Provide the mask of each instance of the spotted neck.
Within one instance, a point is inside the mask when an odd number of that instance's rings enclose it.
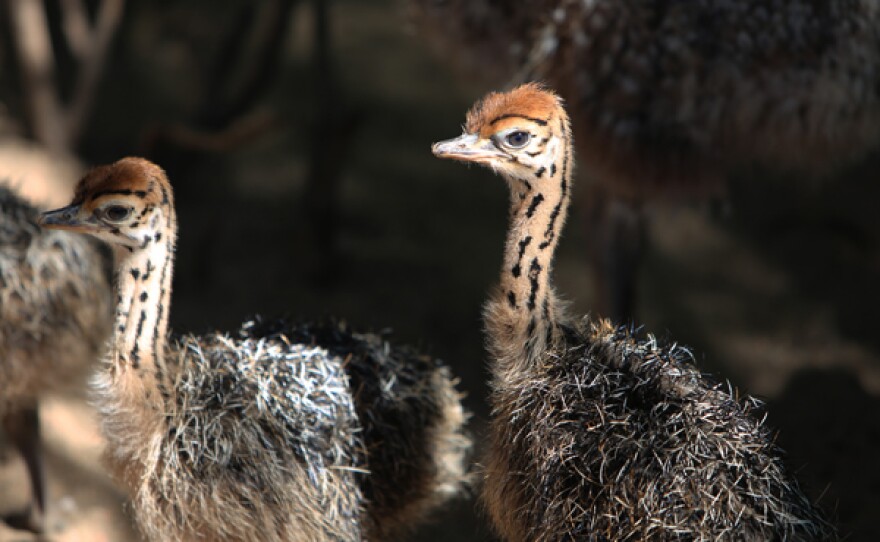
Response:
[[[174,210],[166,206],[158,210],[151,220],[164,225],[154,234],[144,237],[141,247],[131,250],[125,247],[116,246],[116,281],[117,295],[116,324],[114,330],[114,359],[117,370],[132,372],[140,376],[145,384],[156,383],[161,391],[167,373],[164,357],[169,314],[176,228]]]
[[[566,216],[569,202],[572,172],[572,150],[568,120],[564,117],[554,120],[562,137],[556,138],[556,148],[547,148],[548,160],[545,165],[536,166],[530,179],[507,178],[511,193],[510,222],[499,288],[487,305],[487,322],[490,340],[499,356],[529,359],[542,350],[555,331],[563,313],[551,284],[551,269],[554,254]]]

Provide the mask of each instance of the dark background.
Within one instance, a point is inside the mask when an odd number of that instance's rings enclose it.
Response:
[[[175,188],[180,225],[172,326],[178,331],[230,330],[253,313],[311,318],[330,313],[361,329],[393,329],[397,341],[415,344],[450,364],[466,392],[472,431],[480,450],[487,417],[485,363],[479,310],[500,264],[507,214],[506,186],[487,172],[433,159],[429,143],[457,135],[468,106],[488,89],[487,83],[454,71],[455,58],[429,47],[408,24],[403,4],[394,0],[227,1],[128,1],[79,140],[64,147],[87,164],[106,163],[131,154],[146,156],[165,167]],[[719,205],[658,202],[650,207],[650,240],[639,284],[638,318],[648,332],[691,346],[702,367],[769,401],[769,418],[801,483],[835,518],[850,541],[880,540],[880,339],[877,315],[880,264],[877,168],[880,156],[870,156],[823,178],[757,170],[732,172],[728,198]],[[124,540],[134,536],[125,521],[122,494],[104,479],[96,459],[100,444],[82,393],[50,399],[43,410],[49,465],[52,540]],[[584,186],[580,187],[557,259],[555,282],[576,313],[589,313],[594,295],[586,257]],[[0,99],[6,143],[34,135],[22,66],[9,31],[10,11],[3,9],[0,46]],[[472,499],[450,507],[413,536],[413,540],[475,541],[491,539]],[[46,3],[55,50],[57,90],[64,104],[74,96],[79,64],[65,46],[58,3]],[[0,496],[23,492],[13,459],[8,458]],[[0,540],[27,540],[26,535],[0,530]],[[589,171],[581,167],[579,183],[589,182]],[[86,3],[93,17],[100,4]]]

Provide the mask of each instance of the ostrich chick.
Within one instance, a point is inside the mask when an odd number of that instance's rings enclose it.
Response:
[[[83,384],[90,365],[97,360],[111,329],[112,318],[111,295],[107,270],[107,258],[93,241],[69,233],[43,231],[37,226],[40,212],[8,188],[0,185],[0,418],[4,432],[12,445],[20,451],[28,470],[32,500],[29,513],[22,526],[34,531],[41,531],[45,505],[42,469],[39,456],[39,431],[38,398],[45,393],[69,388],[77,383]],[[17,518],[8,518],[15,526]]]
[[[756,164],[807,173],[799,178],[810,178],[876,148],[880,134],[880,4],[875,0],[734,0],[408,0],[416,21],[441,47],[444,58],[461,58],[497,80],[528,79],[547,81],[568,101],[581,162],[594,181],[589,190],[590,255],[597,283],[598,309],[618,323],[631,320],[635,308],[637,274],[644,244],[646,223],[643,204],[663,199],[702,198],[724,194],[726,174],[740,166]]]
[[[496,529],[508,541],[612,540],[829,540],[836,534],[787,473],[769,430],[763,425],[756,400],[745,398],[701,375],[686,349],[636,339],[622,328],[615,329],[605,321],[576,320],[567,316],[550,283],[551,264],[571,196],[573,160],[569,118],[556,94],[530,83],[505,94],[489,94],[468,113],[465,134],[434,145],[433,152],[439,157],[489,166],[506,180],[511,194],[511,219],[499,288],[490,298],[484,311],[492,374],[491,442],[485,477],[484,500]]]
[[[107,458],[113,472],[131,490],[135,519],[150,540],[323,541],[383,540],[459,491],[465,482],[464,455],[469,443],[461,433],[464,415],[448,369],[437,363],[335,327],[314,328],[254,323],[245,325],[235,338],[220,333],[167,339],[176,221],[171,187],[162,169],[144,159],[128,158],[92,170],[79,183],[71,205],[42,215],[43,226],[82,232],[111,243],[115,252],[117,307],[112,347],[98,383],[97,398],[108,443]]]

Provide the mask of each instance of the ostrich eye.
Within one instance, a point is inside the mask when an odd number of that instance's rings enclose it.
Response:
[[[528,133],[523,131],[516,131],[507,135],[504,140],[506,145],[511,148],[518,149],[522,148],[528,144],[532,136]]]
[[[107,207],[103,211],[103,215],[106,220],[112,222],[119,222],[123,221],[129,217],[132,211],[131,207],[115,205]]]

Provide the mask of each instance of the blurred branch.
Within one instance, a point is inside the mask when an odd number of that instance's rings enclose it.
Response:
[[[335,75],[332,46],[331,0],[311,0],[314,19],[314,41],[312,55],[312,76],[315,110],[309,131],[308,171],[304,196],[305,210],[311,229],[311,238],[316,256],[313,276],[316,283],[327,287],[336,279],[339,270],[337,248],[337,241],[339,234],[339,189],[345,167],[351,155],[355,137],[362,120],[360,112],[347,105],[340,92]]]
[[[23,86],[23,99],[27,106],[30,128],[34,137],[53,151],[60,151],[68,148],[69,141],[65,127],[63,111],[55,83],[55,65],[47,17],[41,0],[6,0],[12,35],[17,51]]]
[[[153,156],[162,143],[169,143],[183,150],[215,152],[232,150],[273,129],[278,121],[267,112],[250,113],[267,89],[271,88],[274,79],[279,72],[278,64],[283,51],[283,42],[291,25],[293,10],[299,0],[269,0],[262,2],[247,2],[226,33],[205,87],[202,105],[190,124],[176,123],[150,128],[142,139],[145,155]]]
[[[31,133],[40,142],[53,151],[71,151],[78,141],[91,108],[112,39],[121,21],[126,0],[105,0],[101,2],[94,28],[89,26],[86,7],[81,0],[61,0],[64,35],[67,46],[80,63],[72,98],[69,104],[62,104],[55,75],[55,63],[45,6],[42,0],[5,0],[23,82],[23,98],[27,105]]]
[[[75,88],[67,116],[67,126],[69,139],[74,146],[78,142],[82,133],[84,122],[88,119],[95,96],[97,86],[106,63],[107,54],[114,35],[121,21],[126,0],[103,0],[100,5],[93,31],[89,33],[89,42],[85,54],[81,59],[80,72]]]
[[[263,9],[257,14],[251,8],[240,21],[250,23],[249,33],[241,23],[234,25],[224,46],[207,91],[213,99],[207,99],[197,122],[208,127],[220,128],[229,123],[252,107],[266,89],[270,87],[278,71],[277,66],[283,50],[282,46],[291,22],[291,13],[299,0],[274,0],[260,3]],[[249,51],[248,42],[253,44]]]
[[[241,64],[251,36],[250,28],[254,25],[259,4],[254,2],[246,2],[239,6],[235,17],[227,29],[221,40],[220,46],[207,75],[207,82],[204,88],[212,91],[206,91],[200,110],[196,115],[196,122],[206,125],[218,124],[217,119],[221,118],[228,120],[228,114],[217,114],[218,111],[225,108],[223,104],[228,100],[226,96],[229,92],[229,81],[233,77],[234,67]]]
[[[240,117],[220,130],[201,130],[180,124],[174,124],[155,127],[146,134],[144,144],[148,148],[155,148],[157,140],[170,143],[180,148],[196,151],[209,152],[227,152],[235,149],[257,138],[270,131],[277,126],[278,122],[277,116],[270,111],[262,110]]]
[[[76,59],[81,62],[87,53],[90,43],[88,13],[83,0],[60,0],[62,16],[62,26],[68,46]]]

